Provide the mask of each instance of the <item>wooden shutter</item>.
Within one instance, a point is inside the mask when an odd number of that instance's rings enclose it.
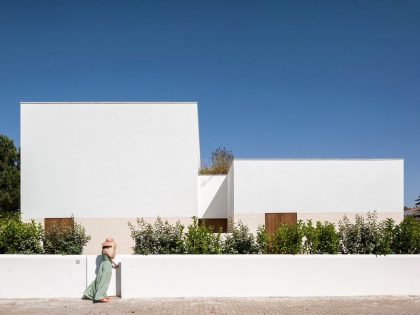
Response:
[[[280,225],[285,224],[296,224],[297,222],[297,213],[265,213],[265,225],[266,231],[269,235],[273,235],[277,230]]]
[[[220,229],[222,233],[227,233],[227,231],[228,219],[224,218],[212,218],[210,219],[198,219],[199,226],[200,225],[204,225],[208,227],[212,228],[213,232],[219,232]]]

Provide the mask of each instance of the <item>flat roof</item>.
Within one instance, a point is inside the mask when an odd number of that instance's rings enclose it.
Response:
[[[199,102],[195,101],[189,101],[185,102],[179,101],[173,102],[175,101],[170,101],[164,102],[166,101],[158,102],[148,102],[144,101],[138,102],[101,102],[103,101],[94,102],[88,101],[90,102],[18,102],[21,104],[196,104]]]
[[[404,158],[234,158],[234,161],[388,161],[392,160],[399,161],[404,160]]]

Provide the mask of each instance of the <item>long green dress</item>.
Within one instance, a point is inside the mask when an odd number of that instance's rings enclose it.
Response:
[[[102,257],[102,261],[99,267],[98,273],[95,280],[88,286],[84,292],[84,296],[94,301],[98,301],[107,297],[106,293],[111,279],[112,271],[112,265],[110,260],[107,255],[103,254]]]

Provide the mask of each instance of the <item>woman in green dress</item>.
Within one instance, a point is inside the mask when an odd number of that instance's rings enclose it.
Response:
[[[106,293],[111,279],[112,271],[112,267],[117,268],[120,266],[115,263],[114,259],[116,254],[116,244],[113,238],[108,237],[102,245],[102,261],[99,268],[96,278],[87,288],[84,292],[84,297],[92,300],[95,302],[101,302],[106,303],[110,301],[110,299]]]

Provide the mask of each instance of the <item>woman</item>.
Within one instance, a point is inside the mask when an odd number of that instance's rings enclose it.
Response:
[[[116,254],[116,244],[112,237],[108,237],[102,245],[102,261],[99,268],[96,278],[87,288],[84,293],[84,297],[92,300],[95,302],[101,302],[106,303],[110,301],[110,298],[106,294],[111,279],[112,271],[112,267],[117,268],[120,266],[115,263],[114,259]]]

